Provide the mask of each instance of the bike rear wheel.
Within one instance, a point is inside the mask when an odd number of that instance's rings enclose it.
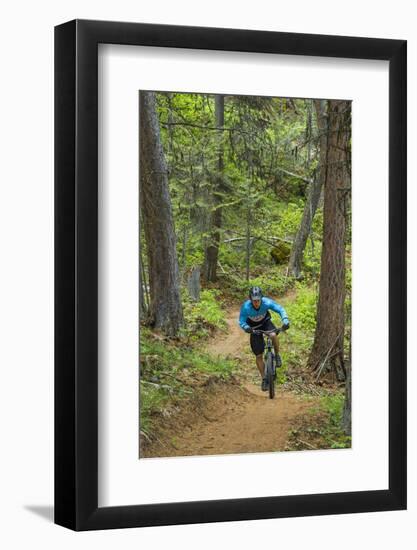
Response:
[[[275,395],[275,380],[273,364],[272,354],[268,354],[266,366],[267,375],[269,390],[269,399],[273,399]]]

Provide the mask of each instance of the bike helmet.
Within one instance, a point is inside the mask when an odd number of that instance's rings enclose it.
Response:
[[[253,286],[255,287],[251,287],[249,291],[249,298],[252,300],[261,300],[263,295],[262,292],[261,288],[257,286]]]

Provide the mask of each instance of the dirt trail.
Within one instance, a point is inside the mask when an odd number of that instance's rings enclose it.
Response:
[[[270,400],[265,394],[259,390],[259,395],[255,395],[256,389],[252,392],[240,388],[232,392],[220,392],[211,398],[209,410],[204,412],[204,416],[197,417],[183,430],[180,436],[174,437],[170,449],[166,449],[162,456],[211,455],[253,452],[281,451],[285,450],[289,431],[293,420],[304,414],[311,405],[298,397],[279,390],[274,400]]]
[[[292,393],[284,391],[282,386],[278,386],[274,400],[269,399],[267,392],[262,392],[260,388],[260,378],[252,355],[249,348],[248,339],[242,332],[237,323],[238,309],[231,311],[227,321],[228,331],[225,336],[216,336],[205,348],[210,354],[233,357],[242,361],[238,384],[215,384],[209,394],[203,410],[200,414],[189,414],[179,422],[177,432],[167,444],[154,446],[146,456],[172,456],[229,454],[249,452],[285,451],[289,431],[295,420],[303,416],[314,403]]]
[[[239,350],[241,350],[244,339],[243,333],[238,324],[237,321],[239,313],[239,309],[234,309],[230,311],[230,315],[226,321],[228,326],[227,333],[223,336],[217,336],[210,341],[205,347],[206,351],[215,355],[220,355],[224,356],[229,355],[240,358]]]

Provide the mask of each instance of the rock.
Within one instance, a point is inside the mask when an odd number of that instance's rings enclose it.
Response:
[[[288,263],[291,251],[290,245],[282,241],[278,241],[278,242],[271,251],[270,253],[273,260],[276,264],[280,265]]]

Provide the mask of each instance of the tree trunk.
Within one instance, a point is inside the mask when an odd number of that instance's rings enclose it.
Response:
[[[351,436],[351,349],[349,352],[349,359],[346,363],[346,374],[345,397],[342,421],[342,428],[347,436]]]
[[[346,197],[346,189],[350,188],[350,172],[348,166],[348,151],[350,132],[350,101],[332,100],[328,104],[328,131],[327,168],[324,186],[324,223],[319,294],[317,309],[317,321],[314,342],[308,362],[310,368],[323,370],[325,362],[327,369],[334,368],[339,379],[345,374],[343,346],[344,342],[345,268]]]
[[[210,226],[210,235],[208,245],[205,250],[204,273],[206,281],[214,283],[217,279],[217,269],[220,239],[220,233],[222,225],[222,211],[221,207],[223,186],[223,170],[224,166],[223,153],[223,131],[220,130],[218,134],[218,153],[216,181],[213,192],[213,205],[214,209],[211,215]],[[224,125],[224,96],[220,95],[215,95],[215,110],[216,126],[221,129]]]
[[[139,268],[139,304],[140,318],[143,322],[147,319],[147,315],[149,310],[149,302],[148,287],[146,277],[145,268],[143,260],[143,256],[141,247],[140,246],[139,256],[140,254],[139,261],[140,261]]]
[[[304,252],[308,237],[311,231],[312,224],[326,176],[327,138],[327,123],[325,111],[325,101],[318,100],[314,100],[317,116],[317,120],[320,138],[320,148],[319,175],[310,184],[307,200],[305,205],[301,222],[292,246],[288,271],[290,275],[298,279],[301,275],[302,264]]]
[[[170,197],[166,163],[161,142],[159,124],[156,108],[156,97],[154,92],[140,92],[140,201],[141,215],[147,247],[150,294],[149,323],[153,326],[162,330],[168,335],[175,336],[183,322],[183,316],[180,295],[179,270],[176,247],[176,238]]]
[[[139,317],[142,322],[145,319],[146,315],[146,306],[144,300],[144,294],[145,292],[143,278],[143,270],[142,261],[140,257],[139,272]]]

